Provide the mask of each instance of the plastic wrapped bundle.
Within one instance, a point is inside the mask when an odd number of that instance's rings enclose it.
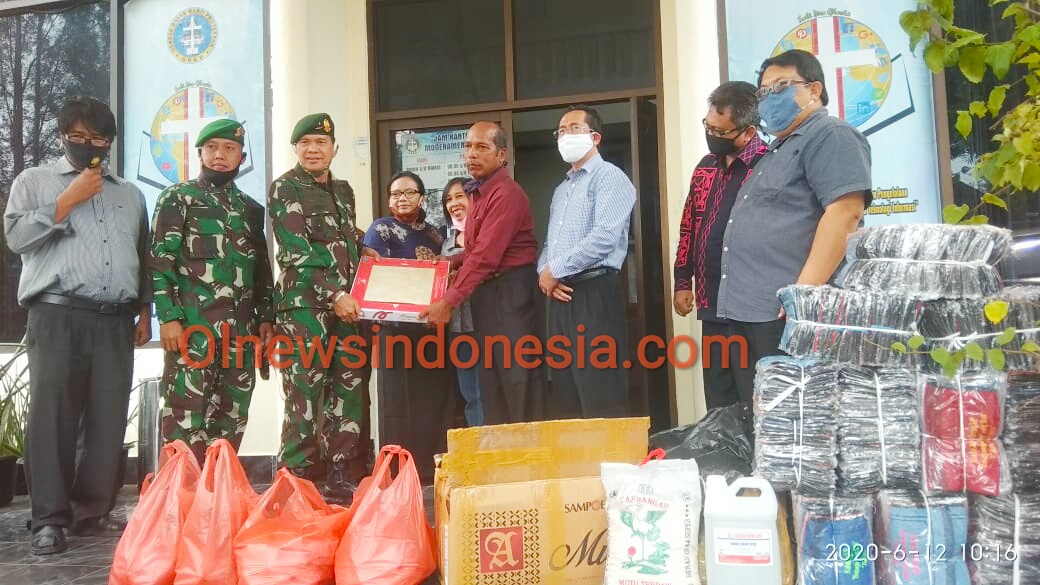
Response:
[[[885,367],[909,367],[913,365],[915,355],[896,352],[891,349],[893,342],[904,342],[916,331],[916,322],[920,309],[920,302],[909,297],[887,293],[857,292],[826,286],[792,285],[778,290],[778,296],[788,317],[780,346],[784,351],[793,356],[852,364]]]
[[[962,552],[968,543],[968,511],[967,498],[963,496],[943,496],[929,497],[918,491],[882,491],[878,500],[878,548],[886,553],[878,554],[878,582],[884,585],[970,585],[969,569]]]
[[[932,261],[980,262],[995,265],[1010,249],[1012,239],[1010,230],[987,225],[973,226],[963,226],[939,224],[903,224],[871,227],[858,230],[848,238],[847,255],[849,259],[864,259],[893,258]]]
[[[953,299],[924,302],[919,325],[920,333],[929,338],[961,337],[984,333],[1000,333],[1008,327],[1024,330],[1035,328],[1040,319],[1040,286],[1026,286],[1016,285],[1004,289],[995,295],[980,299]],[[1004,320],[994,324],[986,318],[984,311],[986,304],[993,301],[1004,301],[1008,303],[1008,314]]]
[[[923,488],[928,494],[966,492],[993,496],[1010,493],[1011,478],[1003,446],[999,438],[1002,428],[1006,375],[997,371],[974,374],[966,374],[950,379],[934,375],[921,375],[921,406]]]
[[[835,489],[836,479],[837,428],[837,375],[840,367],[833,363],[806,361],[784,356],[765,357],[757,363],[754,394],[755,436],[755,474],[768,480],[776,490],[796,490],[801,493],[822,495],[831,493]]]
[[[845,495],[865,495],[885,488],[904,489],[918,489],[921,477],[920,460],[920,429],[917,405],[917,380],[914,372],[903,369],[877,369],[850,367],[841,370],[839,377],[839,428],[838,483],[839,491]]]
[[[998,271],[991,265],[981,262],[966,263],[947,261],[930,261],[899,259],[871,259],[855,261],[842,272],[841,286],[847,289],[861,291],[891,290],[923,300],[962,298],[980,298],[995,294],[1001,287],[1001,280]]]
[[[874,560],[877,556],[872,526],[874,512],[873,497],[857,498],[795,496],[795,522],[798,546],[799,585],[873,585],[875,581]]]
[[[1003,441],[1012,475],[1015,492],[1020,494],[1029,493],[1040,493],[1040,374],[1023,372],[1009,375],[1005,410],[1006,416],[1003,432]]]
[[[971,563],[973,585],[1027,585],[1040,583],[1040,495],[1015,495],[1000,497],[976,497],[972,499],[972,526],[971,543],[965,549],[964,555]]]

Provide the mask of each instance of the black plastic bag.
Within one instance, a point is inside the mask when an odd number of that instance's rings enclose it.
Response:
[[[750,407],[739,403],[730,406],[712,409],[700,422],[655,433],[650,438],[650,449],[661,448],[666,451],[666,459],[696,459],[702,479],[712,475],[724,475],[729,483],[738,478],[751,475],[754,451],[753,444],[752,417]]]

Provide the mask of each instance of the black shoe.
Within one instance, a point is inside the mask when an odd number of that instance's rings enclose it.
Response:
[[[42,527],[33,534],[31,545],[32,553],[36,555],[46,555],[55,554],[63,552],[67,549],[67,543],[64,530],[61,526],[47,525]]]
[[[73,525],[72,533],[77,536],[90,536],[117,537],[121,536],[126,526],[125,522],[116,520],[106,515],[106,516],[97,517],[78,521]]]

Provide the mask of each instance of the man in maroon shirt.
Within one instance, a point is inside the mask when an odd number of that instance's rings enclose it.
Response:
[[[535,336],[541,344],[542,304],[535,267],[539,249],[533,233],[533,221],[528,198],[522,188],[509,175],[505,168],[508,158],[506,132],[495,122],[478,122],[469,129],[464,147],[467,169],[473,178],[464,188],[471,198],[471,207],[467,220],[467,239],[465,253],[451,257],[454,265],[461,263],[458,273],[443,299],[433,304],[420,315],[435,324],[448,324],[454,308],[470,297],[478,351],[492,350],[492,365],[487,368],[484,356],[480,355],[480,384],[486,425],[530,421],[541,416],[545,384],[543,367],[525,368],[512,357],[520,339],[525,336]],[[490,349],[485,341],[487,336],[500,336],[510,339],[509,347],[497,342]]]

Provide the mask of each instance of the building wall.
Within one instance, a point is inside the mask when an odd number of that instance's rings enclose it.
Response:
[[[270,24],[272,97],[272,164],[275,177],[295,165],[296,158],[288,140],[296,120],[309,113],[325,111],[334,119],[339,152],[332,164],[333,174],[350,182],[356,194],[358,226],[365,228],[373,221],[371,165],[375,163],[370,137],[367,7],[363,0],[271,0]],[[661,0],[662,71],[664,84],[662,121],[665,175],[661,178],[667,216],[662,218],[666,258],[673,263],[678,235],[678,227],[693,167],[705,151],[701,123],[708,93],[718,84],[717,41],[713,1]],[[283,404],[280,378],[274,374],[270,380],[257,382],[250,411],[250,422],[241,450],[244,455],[273,454],[278,450]],[[679,423],[695,422],[704,412],[700,366],[674,373]],[[137,379],[161,374],[161,353],[154,349],[137,351]],[[699,340],[699,322],[668,314],[669,335],[690,335]],[[665,289],[672,290],[670,269]]]
[[[715,1],[660,0],[663,92],[663,158],[666,166],[661,182],[667,201],[661,208],[666,214],[662,231],[669,267],[674,264],[679,235],[678,229],[691,177],[696,164],[707,151],[701,121],[706,113],[708,95],[719,83],[718,37]],[[692,368],[674,371],[674,390],[679,424],[694,422],[703,416],[705,409],[700,361]],[[690,316],[683,318],[671,311],[666,319],[671,336],[689,335],[700,342],[700,322]],[[669,268],[665,290],[672,291],[674,283]],[[671,297],[666,304],[671,307]]]

